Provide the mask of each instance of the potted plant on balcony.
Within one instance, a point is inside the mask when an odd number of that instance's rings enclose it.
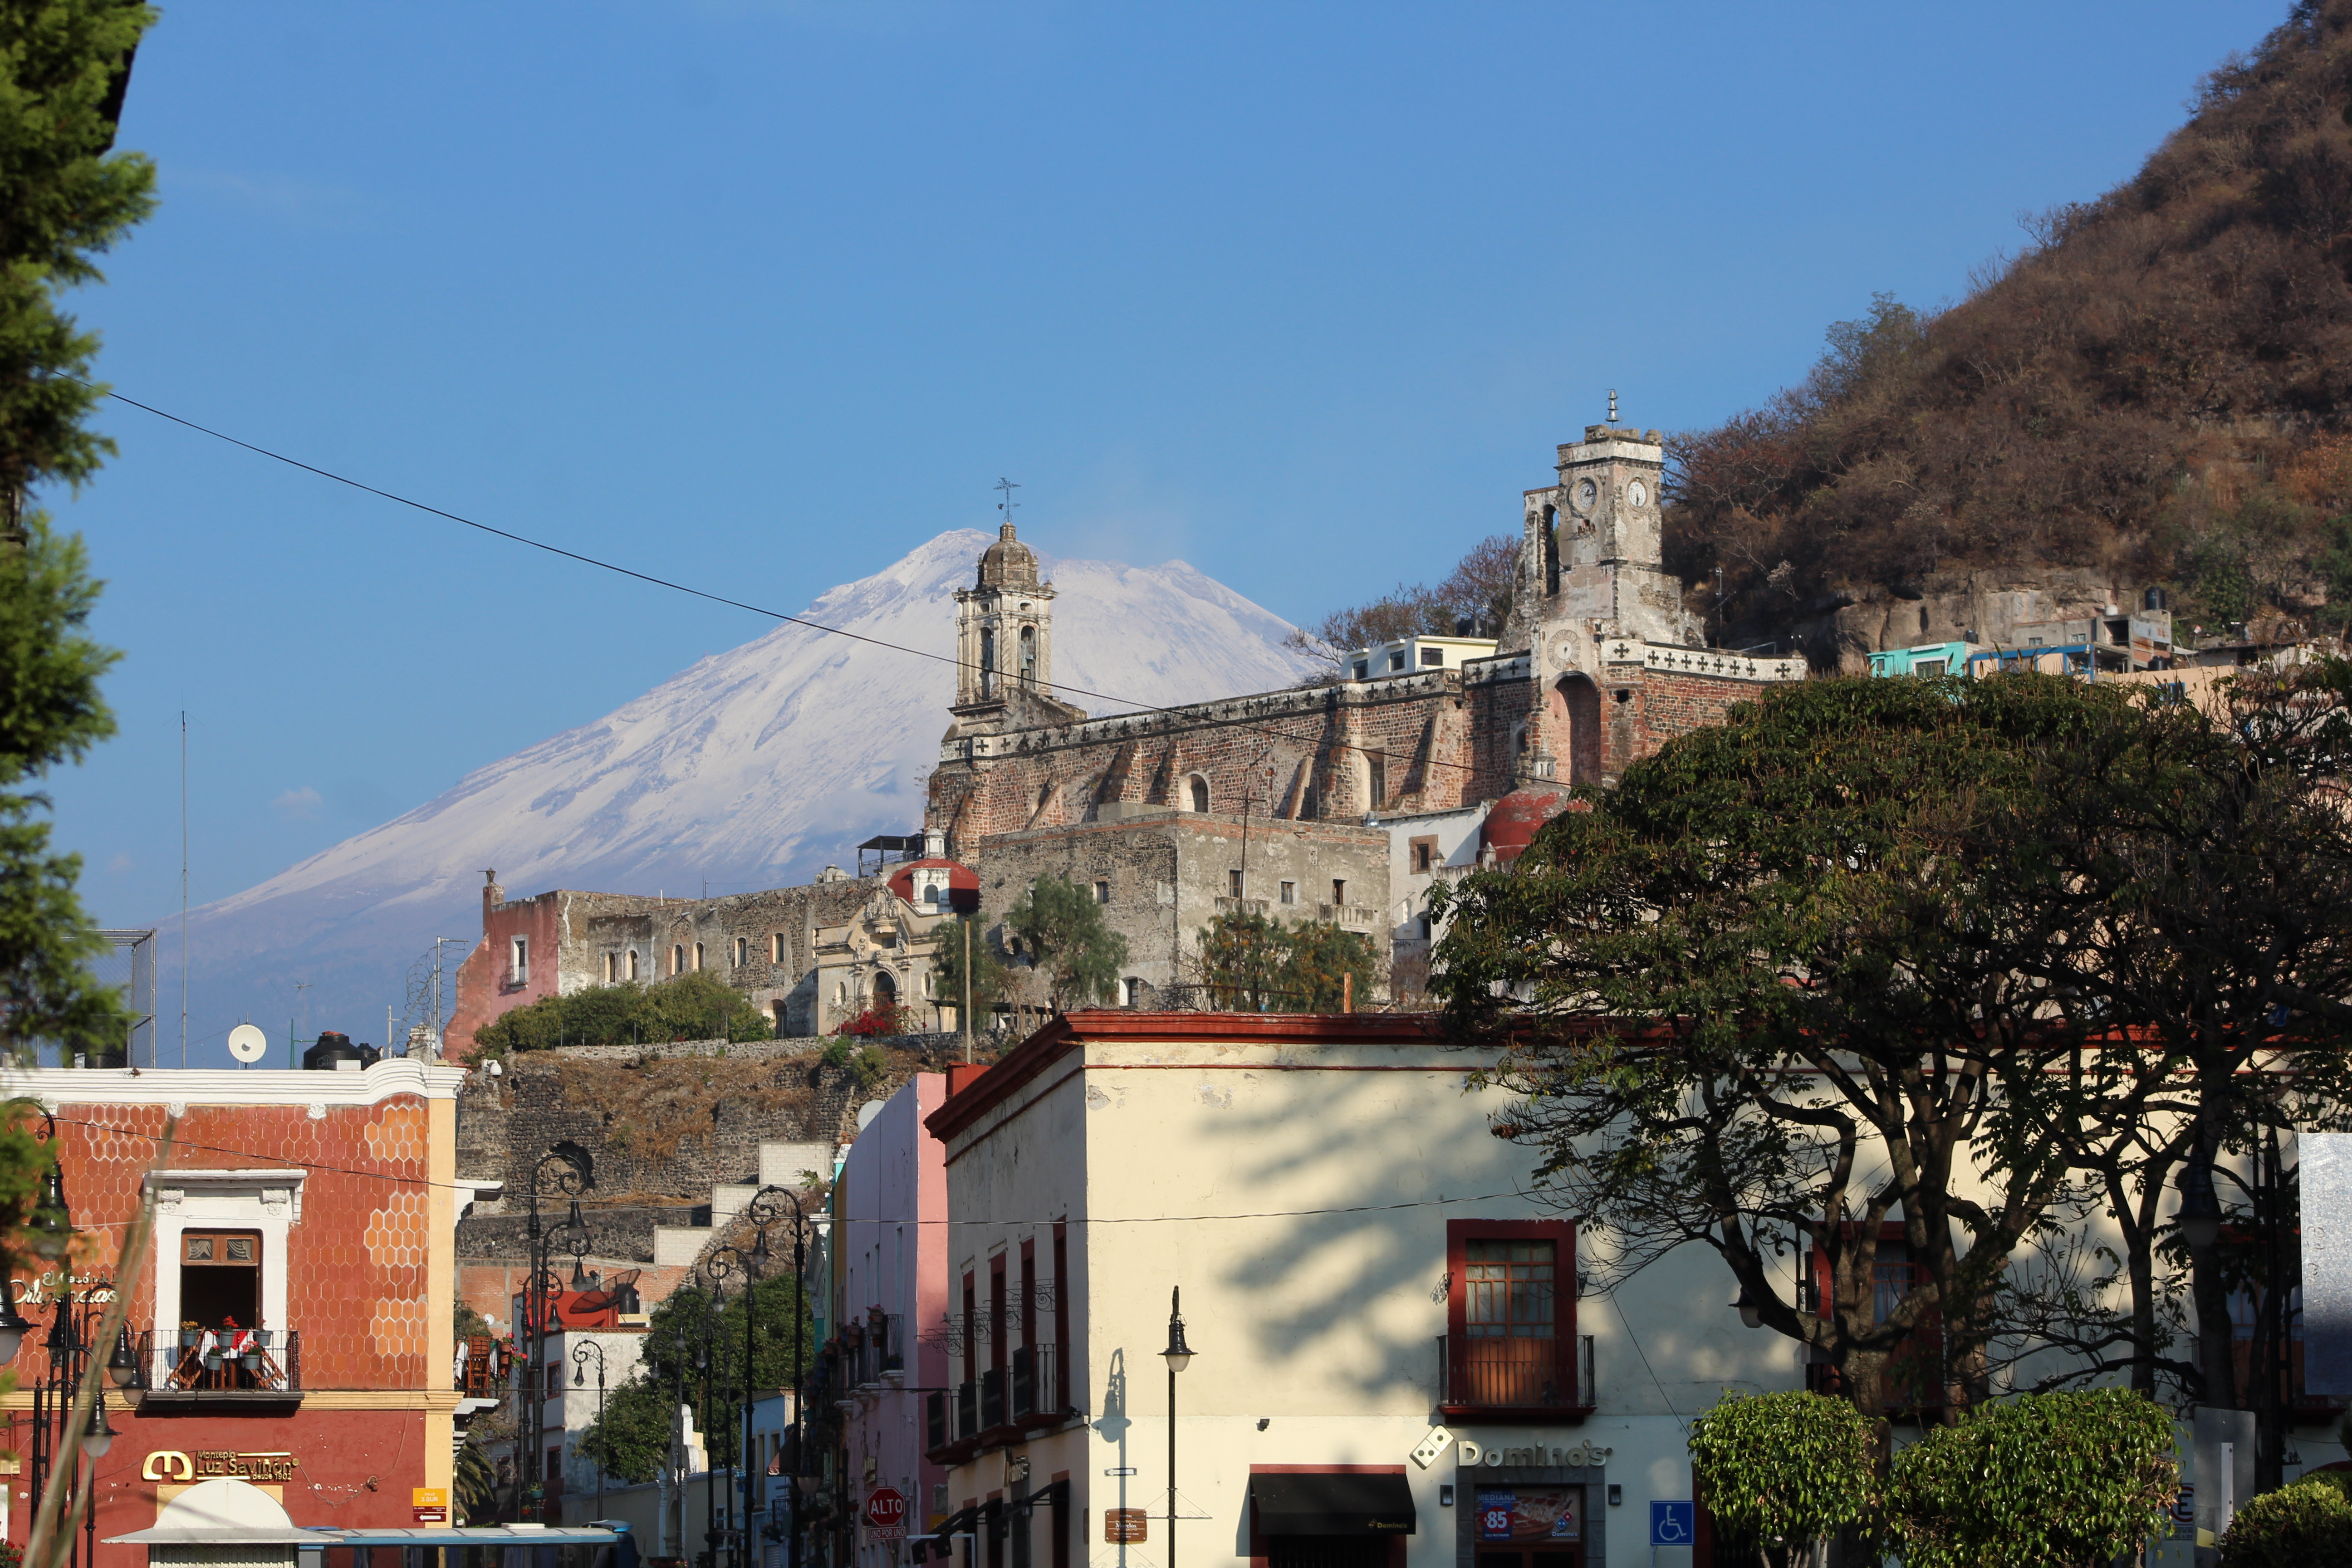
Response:
[[[179,1326],[179,1342],[182,1350],[194,1349],[201,1342],[204,1331],[195,1320],[183,1320]]]

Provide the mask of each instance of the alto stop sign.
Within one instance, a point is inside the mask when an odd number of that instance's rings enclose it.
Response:
[[[877,1531],[903,1531],[906,1522],[907,1500],[901,1492],[891,1487],[878,1487],[870,1493],[865,1504],[864,1521],[868,1528]]]

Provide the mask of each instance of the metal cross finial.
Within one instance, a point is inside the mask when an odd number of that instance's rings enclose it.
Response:
[[[1003,492],[1004,499],[999,503],[999,510],[1003,514],[1003,521],[1009,526],[1013,521],[1013,512],[1019,503],[1013,499],[1012,491],[1023,486],[1002,477],[998,485],[994,488]]]

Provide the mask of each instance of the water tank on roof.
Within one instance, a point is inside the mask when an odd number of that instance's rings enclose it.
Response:
[[[374,1065],[381,1054],[370,1045],[354,1046],[346,1034],[325,1030],[302,1056],[302,1068],[307,1070],[355,1070]]]

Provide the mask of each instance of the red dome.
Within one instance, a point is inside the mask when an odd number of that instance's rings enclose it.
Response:
[[[1510,864],[1531,842],[1538,830],[1570,806],[1570,790],[1557,784],[1531,784],[1505,795],[1491,807],[1481,826],[1481,845],[1493,850],[1500,863]]]
[[[932,858],[906,862],[891,869],[885,882],[889,890],[928,914],[937,908],[917,896],[917,884],[936,885],[936,877],[917,878],[916,872],[946,868],[949,897],[954,910],[969,912],[979,907],[979,880],[976,871],[948,858]]]

